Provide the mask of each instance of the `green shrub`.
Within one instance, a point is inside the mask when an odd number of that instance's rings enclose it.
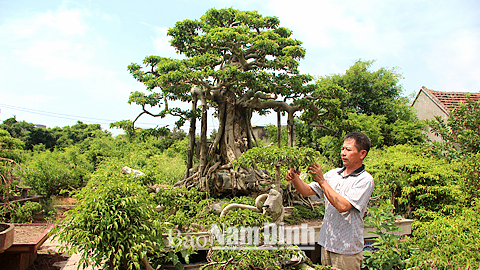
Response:
[[[409,244],[410,249],[412,252],[408,261],[407,267],[417,267],[420,269],[478,269],[480,266],[480,201],[477,200],[473,208],[464,208],[462,212],[451,216],[438,217],[430,222],[416,223],[413,229],[413,236]]]
[[[196,218],[198,214],[202,212],[203,204],[200,204],[201,201],[206,199],[206,194],[193,189],[188,190],[187,188],[183,187],[184,188],[168,189],[161,189],[154,196],[156,204],[164,207],[164,210],[160,213],[161,219],[175,226],[181,230],[189,228],[192,223],[202,224],[202,222]]]
[[[473,154],[464,160],[460,164],[463,169],[464,167],[464,174],[461,180],[461,189],[464,193],[468,202],[471,202],[476,199],[480,199],[480,153],[476,153],[478,154]]]
[[[12,208],[11,204],[5,204],[0,206],[0,222],[6,223],[10,222],[10,218],[12,210]]]
[[[211,250],[208,256],[209,264],[201,268],[205,270],[210,269],[283,269],[287,262],[289,262],[293,256],[300,256],[302,250],[292,250],[293,246],[281,245],[279,243],[278,249],[265,249],[261,246],[249,245],[242,245],[239,250]],[[224,224],[226,229],[231,226],[238,227],[263,227],[265,223],[271,222],[271,218],[263,214],[247,209],[234,208],[228,211],[223,217],[219,217],[218,214],[213,214],[209,220],[209,223],[216,223],[219,228],[223,228]],[[250,205],[254,205],[256,199],[246,196],[232,198],[229,203],[223,204],[222,209],[231,203]],[[260,239],[263,239],[263,232],[260,232]],[[247,247],[251,249],[242,249]]]
[[[459,183],[461,176],[459,172],[461,169],[455,164],[450,164],[444,160],[429,156],[424,153],[422,148],[417,146],[397,145],[398,146],[389,147],[382,150],[377,149],[373,149],[365,161],[367,167],[367,171],[371,173],[375,180],[375,188],[372,196],[379,196],[395,206],[395,212],[409,218],[431,219],[440,214],[451,214],[459,209],[457,204],[464,200],[465,194],[462,193]]]
[[[180,181],[185,174],[186,170],[186,164],[181,154],[171,156],[165,153],[160,154],[149,157],[146,162],[145,167],[141,169],[144,173],[152,178],[151,183],[172,185],[177,182]]]
[[[288,168],[299,168],[302,172],[301,178],[308,182],[312,182],[313,180],[310,175],[306,173],[306,168],[315,162],[321,165],[325,172],[332,168],[332,165],[330,164],[325,156],[321,156],[319,152],[307,147],[289,147],[285,146],[280,148],[276,146],[272,146],[268,147],[255,147],[243,153],[234,163],[234,168],[238,168],[242,167],[247,168],[254,168],[263,169],[269,172],[272,177],[276,179],[276,164],[280,165],[280,181],[283,185],[287,185],[285,178]]]
[[[12,137],[9,132],[3,129],[0,129],[0,157],[2,158],[13,159],[19,161],[21,155],[20,153],[23,148],[25,144],[24,142],[19,139]]]
[[[264,250],[212,250],[208,258],[215,263],[212,263],[200,268],[204,270],[223,269],[227,270],[244,269],[284,269],[286,263],[290,261],[293,256],[299,256],[302,252],[299,250],[292,250],[285,248],[286,249]]]
[[[42,210],[41,204],[37,202],[26,201],[22,204],[17,202],[15,203],[6,203],[0,207],[0,222],[13,223],[33,223],[35,214]]]
[[[224,217],[220,217],[220,213],[212,211],[208,206],[215,203],[214,199],[207,199],[206,193],[198,191],[194,189],[187,189],[183,187],[172,189],[161,189],[155,196],[156,203],[165,209],[159,214],[161,219],[182,231],[186,231],[194,229],[198,230],[200,225],[203,230],[207,230],[211,224],[215,223],[219,226],[223,225],[227,226],[261,226],[270,221],[269,217],[257,212],[247,209],[240,209],[238,208],[230,210]],[[229,202],[225,203],[223,207],[233,203],[250,205],[254,205],[256,199],[246,196],[232,198]],[[197,228],[191,228],[192,223],[198,224]]]
[[[313,210],[309,207],[305,205],[295,205],[293,208],[292,213],[291,215],[285,218],[285,223],[290,224],[297,224],[305,220],[316,219],[323,219],[324,214],[325,210],[325,206],[324,205],[320,205],[314,206]]]
[[[13,223],[32,223],[34,220],[34,216],[37,212],[41,211],[42,207],[40,203],[36,202],[27,201],[22,205],[17,206],[15,211],[13,213],[11,221]]]
[[[80,265],[101,266],[105,263],[109,269],[141,269],[141,261],[147,258],[147,254],[165,251],[162,234],[166,232],[154,210],[155,202],[142,185],[132,177],[128,176],[114,178],[110,178],[97,174],[77,196],[78,202],[75,208],[67,213],[60,230],[56,231],[56,237],[64,244],[63,251],[74,252],[81,254]]]
[[[188,137],[186,137],[181,140],[175,141],[169,148],[165,150],[165,153],[170,157],[174,157],[180,155],[181,158],[185,161],[187,160],[188,156],[188,149],[189,141]],[[195,156],[194,155],[195,161],[198,161]]]
[[[232,209],[227,212],[224,217],[218,217],[218,219],[214,221],[218,226],[225,225],[225,227],[234,226],[239,227],[243,226],[258,227],[262,227],[266,223],[271,222],[271,218],[259,212],[255,212],[249,209],[235,208],[237,209]]]
[[[378,235],[373,246],[377,249],[373,251],[364,251],[363,254],[364,258],[362,267],[366,267],[370,270],[382,270],[405,269],[405,262],[398,248],[399,241],[397,236],[392,233],[400,229],[395,225],[395,219],[400,217],[393,214],[393,205],[384,204],[379,207],[370,207],[368,210],[369,215],[365,219],[365,226],[371,226],[375,228],[374,234]]]
[[[171,157],[154,149],[146,149],[141,148],[137,149],[133,149],[122,154],[122,156],[114,156],[103,159],[102,162],[98,163],[95,174],[121,175],[123,166],[126,166],[144,173],[144,175],[139,177],[143,184],[166,184],[171,185],[180,180],[184,175],[186,170],[186,166],[184,161],[179,154]]]
[[[93,168],[85,159],[84,157],[74,150],[70,151],[64,151],[56,150],[52,152],[48,151],[32,153],[32,155],[27,159],[25,167],[25,184],[32,187],[33,191],[46,198],[60,194],[65,191],[79,188],[85,185],[89,175]]]
[[[442,141],[432,143],[431,146],[432,146],[431,150],[439,156],[441,156],[451,160],[454,159],[461,159],[480,152],[480,101],[472,99],[468,97],[467,101],[462,103],[450,113],[447,122],[438,116],[434,120],[428,121],[432,132],[436,134],[442,138]]]

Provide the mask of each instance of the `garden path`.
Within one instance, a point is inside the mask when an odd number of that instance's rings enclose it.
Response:
[[[80,258],[80,254],[73,254],[68,257],[66,257],[67,261],[60,261],[56,262],[51,265],[51,269],[70,270],[77,270]],[[59,254],[59,249],[61,245],[58,241],[48,238],[37,251],[39,256],[46,254]],[[98,270],[91,267],[81,268],[79,269],[86,270]]]

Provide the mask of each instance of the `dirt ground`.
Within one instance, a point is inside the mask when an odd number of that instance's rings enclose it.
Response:
[[[15,231],[14,243],[30,243],[35,241],[45,230],[49,226],[44,224],[51,223],[58,219],[62,218],[64,212],[72,208],[72,207],[76,202],[76,200],[72,198],[56,198],[54,203],[56,211],[56,215],[53,219],[48,219],[42,214],[36,215],[34,223],[39,225],[34,226],[30,226],[22,228],[22,226],[18,226]],[[44,249],[42,245],[37,252],[37,258],[34,262],[27,270],[58,270],[62,267],[53,265],[58,262],[66,261],[68,258],[54,251],[50,248]]]
[[[51,225],[38,224],[38,225],[33,224],[27,225],[29,226],[25,225],[17,224],[19,225],[15,225],[14,243],[17,244],[21,244],[34,243]]]

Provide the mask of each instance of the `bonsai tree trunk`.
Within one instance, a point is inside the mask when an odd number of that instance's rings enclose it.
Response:
[[[190,119],[189,140],[188,151],[187,164],[187,168],[186,177],[188,178],[190,175],[190,170],[192,169],[193,165],[193,156],[195,152],[194,149],[195,141],[196,121],[196,117],[195,113],[194,113],[197,106],[197,95],[192,95],[192,114]]]
[[[218,115],[219,125],[217,134],[213,142],[207,142],[207,106],[202,106],[201,119],[201,124],[199,162],[196,167],[192,169],[193,173],[187,176],[181,181],[176,183],[175,186],[181,186],[194,187],[202,191],[211,192],[212,186],[215,192],[220,193],[234,193],[238,191],[245,193],[256,191],[260,188],[264,191],[268,189],[258,184],[258,181],[266,181],[272,183],[275,181],[267,174],[259,173],[252,169],[241,168],[237,171],[233,169],[233,162],[253,145],[251,132],[250,119],[251,115],[250,111],[238,103],[230,102],[228,97],[217,102],[218,106]],[[206,99],[202,92],[198,92],[199,99],[201,100],[202,104],[206,104]],[[276,188],[281,188],[278,183]]]
[[[287,142],[288,146],[292,147],[296,146],[295,143],[296,140],[295,135],[295,129],[294,122],[293,113],[288,113],[287,124]]]
[[[219,155],[225,159],[221,161],[223,165],[231,165],[240,155],[251,147],[251,143],[248,139],[249,123],[248,118],[249,116],[245,108],[225,102],[224,111],[222,114],[225,116],[220,120],[223,122],[223,130],[222,134],[217,134],[217,136],[221,136],[219,139]]]
[[[281,145],[281,115],[280,110],[277,110],[277,138],[278,146],[280,149]]]
[[[199,167],[199,171],[202,175],[204,173],[202,173],[207,165],[207,157],[206,153],[207,141],[207,108],[206,105],[202,106],[201,119],[201,126],[200,147],[200,152]],[[206,99],[203,93],[202,93],[200,97],[201,97],[202,103],[203,104],[206,104]]]

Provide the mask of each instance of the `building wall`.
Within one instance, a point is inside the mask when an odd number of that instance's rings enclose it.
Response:
[[[267,144],[269,141],[269,139],[267,135],[267,130],[262,126],[256,126],[252,127],[252,132],[257,140],[262,140],[266,142]]]
[[[413,106],[420,120],[431,119],[432,119],[436,116],[441,116],[443,120],[448,120],[448,115],[431,99],[424,93],[426,92],[421,91],[414,103]]]
[[[412,106],[420,120],[433,120],[435,116],[440,116],[445,122],[448,118],[448,115],[429,97],[425,93],[425,92],[421,90]],[[427,135],[430,139],[436,141],[441,141],[440,137],[437,136],[430,132],[428,132]]]

